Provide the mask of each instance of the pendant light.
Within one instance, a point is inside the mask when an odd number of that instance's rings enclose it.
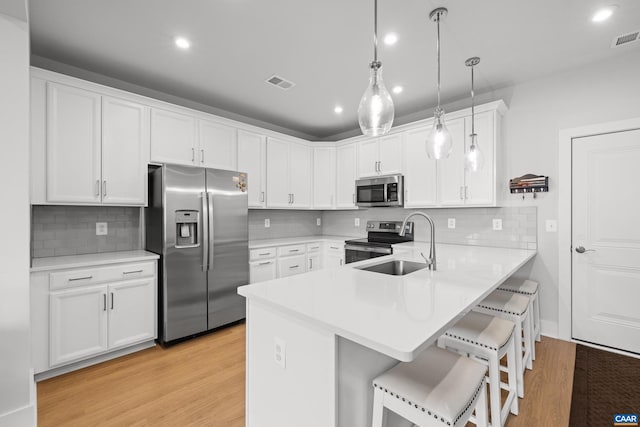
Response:
[[[394,118],[394,107],[392,99],[384,84],[382,77],[382,64],[377,58],[377,0],[374,0],[374,58],[370,65],[370,75],[369,84],[362,97],[358,109],[358,121],[363,134],[367,136],[378,136],[386,134],[391,128]]]
[[[448,14],[448,9],[441,7],[433,10],[430,14],[429,18],[437,24],[437,63],[438,67],[437,76],[437,99],[438,103],[434,113],[434,120],[432,129],[427,138],[426,143],[426,150],[429,157],[437,160],[449,157],[452,147],[452,138],[445,124],[444,115],[444,111],[440,106],[440,20]]]
[[[474,93],[474,66],[480,62],[480,57],[473,57],[465,60],[465,65],[471,68],[471,110],[472,114],[471,121],[471,132],[470,136],[471,142],[469,149],[465,152],[465,169],[470,172],[477,172],[481,170],[484,164],[484,158],[477,142],[477,135],[475,131]]]

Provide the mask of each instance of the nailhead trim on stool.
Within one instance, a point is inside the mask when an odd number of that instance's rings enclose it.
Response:
[[[486,395],[486,366],[477,362],[436,347],[429,347],[412,362],[400,363],[373,380],[374,394],[373,427],[383,426],[385,407],[417,425],[424,427],[442,426],[455,427],[465,426],[475,408],[476,414],[476,422],[478,426],[487,426]]]
[[[525,280],[519,279],[509,279],[497,288],[497,289],[522,294],[531,297],[532,310],[529,311],[533,313],[533,321],[534,333],[536,341],[541,342],[541,336],[540,308],[539,299],[539,283],[532,280],[526,279]],[[535,347],[532,350],[532,357],[535,361]]]

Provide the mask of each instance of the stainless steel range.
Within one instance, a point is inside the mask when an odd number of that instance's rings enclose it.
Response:
[[[392,254],[393,252],[392,245],[395,244],[414,240],[413,226],[413,222],[407,222],[405,229],[405,236],[400,236],[399,234],[402,221],[368,221],[366,227],[368,234],[367,238],[349,240],[345,241],[345,262],[350,263]]]

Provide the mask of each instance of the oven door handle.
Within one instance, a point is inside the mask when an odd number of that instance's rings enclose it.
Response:
[[[387,254],[392,254],[392,249],[390,248],[381,248],[364,246],[352,245],[347,245],[349,244],[345,245],[345,250],[351,250],[365,252],[369,252]]]

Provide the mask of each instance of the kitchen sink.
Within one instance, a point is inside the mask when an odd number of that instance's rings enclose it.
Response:
[[[362,270],[398,276],[405,275],[428,267],[427,263],[422,263],[400,260],[393,260],[377,264],[360,267],[355,267]]]

